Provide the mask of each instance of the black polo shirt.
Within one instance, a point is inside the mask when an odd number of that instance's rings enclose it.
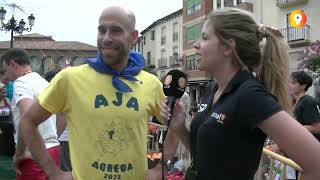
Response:
[[[282,110],[275,97],[267,91],[261,83],[248,71],[239,71],[229,83],[224,91],[218,100],[214,105],[210,105],[213,99],[213,95],[217,89],[217,83],[212,83],[206,89],[196,117],[192,122],[191,127],[191,147],[192,155],[196,160],[196,166],[201,180],[248,180],[253,179],[255,173],[258,167],[263,146],[266,136],[257,126],[261,122],[276,113]]]
[[[316,100],[312,97],[308,95],[305,95],[299,99],[293,111],[293,113],[296,119],[303,125],[310,125],[317,122],[320,122],[320,108]],[[320,142],[320,134],[314,134],[314,135]]]

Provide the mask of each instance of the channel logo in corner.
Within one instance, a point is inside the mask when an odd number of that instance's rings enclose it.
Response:
[[[305,13],[303,11],[299,10],[295,10],[291,12],[289,16],[289,20],[292,27],[296,28],[300,28],[306,24],[306,18],[307,20]]]

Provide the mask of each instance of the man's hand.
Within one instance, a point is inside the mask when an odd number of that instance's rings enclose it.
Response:
[[[275,143],[271,145],[272,149],[272,151],[278,154],[281,154],[281,152],[280,148],[278,144]]]
[[[153,168],[148,170],[148,171],[147,175],[146,180],[162,180],[162,165],[163,164],[159,163]],[[166,180],[167,171],[167,168],[165,164],[164,169],[164,176]]]
[[[65,172],[60,170],[58,173],[50,177],[49,176],[49,180],[73,180],[72,173],[70,172]]]
[[[20,154],[21,153],[16,153],[13,158],[13,168],[17,175],[21,175],[22,174],[20,168],[22,162],[27,159],[33,159],[31,154],[28,150],[27,152],[24,152]]]

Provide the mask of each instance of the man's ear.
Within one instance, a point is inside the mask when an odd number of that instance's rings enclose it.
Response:
[[[304,89],[302,90],[305,91],[306,85],[306,84],[300,86]]]
[[[8,66],[14,66],[14,62],[15,64],[14,60],[10,60],[8,64]]]
[[[12,66],[13,68],[16,67],[17,64],[14,60],[10,60],[8,66]]]
[[[131,45],[135,45],[136,44],[138,39],[139,33],[137,30],[135,30],[131,32],[132,39],[133,39],[132,43],[134,43]]]
[[[232,55],[233,51],[234,50],[236,46],[236,42],[232,39],[228,39],[226,42],[227,44],[225,46],[224,54],[225,56],[229,56]]]

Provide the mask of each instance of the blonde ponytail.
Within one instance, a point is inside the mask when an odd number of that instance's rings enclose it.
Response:
[[[277,98],[279,102],[286,111],[289,112],[291,111],[291,104],[289,98],[288,92],[289,74],[289,63],[288,46],[284,39],[282,35],[278,30],[269,27],[259,28],[262,34],[265,34],[266,42],[262,50],[261,62],[258,68],[257,73],[257,78],[262,81],[268,90]]]

